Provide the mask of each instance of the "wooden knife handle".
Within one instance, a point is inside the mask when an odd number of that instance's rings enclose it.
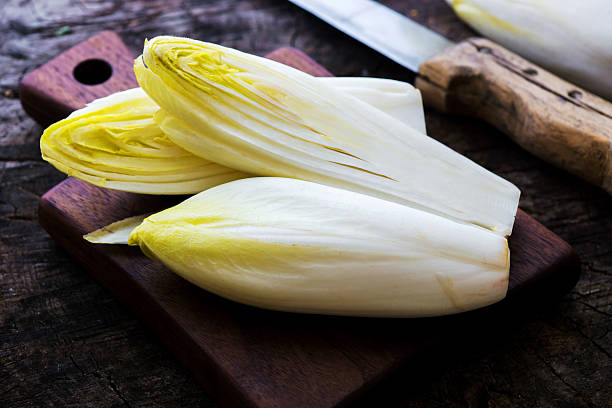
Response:
[[[559,78],[489,40],[473,37],[443,51],[422,64],[415,84],[421,91],[426,104],[442,111],[478,117],[504,132],[529,152],[559,167],[567,170],[602,188],[612,194],[612,109],[611,103]]]

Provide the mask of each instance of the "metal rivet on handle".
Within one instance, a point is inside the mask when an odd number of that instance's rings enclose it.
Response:
[[[575,99],[581,99],[583,95],[582,92],[581,92],[577,90],[573,90],[568,92],[568,96]]]

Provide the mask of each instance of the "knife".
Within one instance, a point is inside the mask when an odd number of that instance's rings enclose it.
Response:
[[[552,164],[567,170],[600,187],[612,195],[612,103],[559,78],[491,41],[481,38],[471,38],[456,44],[401,14],[375,1],[369,0],[288,0],[349,35],[416,73],[415,85],[421,92],[425,104],[440,111],[480,118],[505,133],[526,150]]]

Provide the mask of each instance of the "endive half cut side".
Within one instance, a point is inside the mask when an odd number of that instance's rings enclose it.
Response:
[[[42,135],[40,145],[43,158],[65,173],[96,185],[113,189],[152,194],[181,194],[196,193],[219,184],[248,176],[244,172],[237,171],[196,156],[173,143],[160,129],[154,120],[154,113],[160,109],[139,87],[96,100],[84,108],[73,112],[69,117],[50,126]]]
[[[156,194],[192,194],[229,181],[250,176],[245,173],[228,168],[197,156],[179,147],[164,134],[154,120],[154,114],[160,109],[139,87],[111,95],[94,101],[84,108],[74,112],[67,118],[47,128],[41,139],[42,157],[64,173],[102,187],[139,193]],[[411,125],[424,130],[425,125],[420,92],[408,84],[392,80],[369,78],[319,78],[328,85],[354,95],[372,105],[384,110]]]
[[[85,237],[93,243],[123,243],[129,232],[129,245],[138,245],[146,255],[163,263],[180,276],[207,290],[236,301],[264,308],[294,312],[361,316],[416,317],[450,314],[485,306],[502,299],[506,294],[509,270],[509,256],[507,240],[499,234],[405,206],[361,194],[295,179],[266,177],[234,181],[205,191],[176,206],[142,219],[134,218],[109,226]]]
[[[146,42],[143,55],[135,60],[135,70],[140,85],[161,107],[155,118],[162,129],[175,143],[197,155],[238,170],[256,175],[298,178],[363,193],[489,229],[503,236],[510,234],[518,204],[519,190],[513,185],[404,123],[350,95],[327,86],[309,75],[279,63],[214,44],[163,35]]]

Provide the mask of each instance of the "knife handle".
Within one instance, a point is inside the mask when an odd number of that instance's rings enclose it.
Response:
[[[567,170],[600,187],[612,195],[612,107],[611,103],[559,78],[489,40],[478,38],[471,38],[443,51],[420,65],[416,85],[421,90],[425,104],[442,111],[477,117],[489,123],[508,135],[523,148],[546,161]]]

